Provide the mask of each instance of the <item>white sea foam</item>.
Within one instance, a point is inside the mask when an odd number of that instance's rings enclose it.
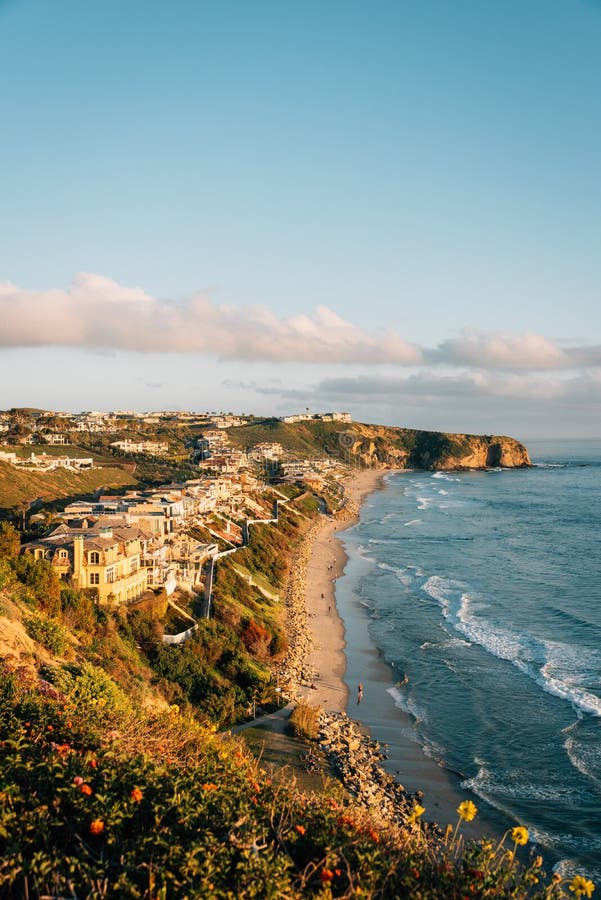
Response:
[[[411,697],[406,696],[398,687],[394,686],[386,689],[392,697],[396,707],[411,716],[414,719],[415,725],[427,720],[426,714]]]
[[[568,734],[564,742],[564,748],[572,766],[598,786],[601,787],[601,780],[596,773],[601,771],[601,749],[598,747],[583,746],[572,734]]]
[[[476,643],[498,658],[508,661],[538,684],[545,692],[570,702],[578,715],[587,714],[601,718],[601,699],[580,685],[577,680],[582,677],[582,660],[569,645],[548,641],[542,641],[532,636],[516,633],[493,623],[474,613],[474,597],[467,593],[462,583],[438,576],[430,576],[423,586],[423,591],[437,601],[446,619],[471,642]],[[565,666],[566,657],[581,670],[573,675]]]
[[[418,518],[419,519],[413,519],[404,523],[404,527],[414,526],[415,525],[419,524],[423,521],[422,520]]]
[[[443,489],[439,489],[441,490],[438,490],[438,494],[443,495],[448,495],[448,491],[447,491]]]
[[[451,648],[464,647],[468,648],[472,646],[471,642],[458,638],[448,638],[450,639],[437,642],[425,641],[420,645],[420,649],[422,650],[434,648],[442,649]]]
[[[435,501],[433,498],[421,497],[417,497],[417,509],[421,510],[425,510],[431,507]]]

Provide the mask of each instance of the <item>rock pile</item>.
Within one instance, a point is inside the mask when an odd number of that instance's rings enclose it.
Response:
[[[340,779],[348,791],[354,795],[357,804],[371,810],[377,809],[380,817],[399,824],[406,822],[416,805],[420,803],[423,795],[419,792],[413,795],[408,793],[381,765],[381,761],[386,758],[385,750],[380,744],[361,732],[356,724],[344,713],[322,713],[320,717],[320,747],[327,755]]]

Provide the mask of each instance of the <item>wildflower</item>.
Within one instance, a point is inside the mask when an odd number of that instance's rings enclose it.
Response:
[[[83,777],[82,777],[78,775],[73,778],[73,784],[76,786],[80,786],[82,785],[84,781]]]
[[[542,856],[539,855],[534,858],[532,865],[535,868],[541,868],[543,864],[543,860]]]
[[[294,826],[299,835],[304,836],[306,832],[306,831],[305,827],[301,824],[297,824]]]
[[[136,802],[140,802],[143,798],[143,794],[141,790],[137,787],[136,787],[134,788],[133,788],[130,794],[131,799],[135,801]]]
[[[97,760],[94,758],[89,761],[90,768],[91,767],[95,769],[96,769],[98,765]]]
[[[93,791],[90,785],[84,783],[79,786],[79,788],[80,792],[85,795],[88,796],[92,795]]]
[[[368,832],[369,837],[375,842],[373,843],[379,843],[380,839],[379,835],[374,829],[370,828]]]
[[[325,883],[332,881],[334,877],[334,871],[327,868],[321,869],[320,875],[321,881]]]
[[[204,783],[202,786],[203,790],[208,791],[213,791],[217,790],[217,785],[213,783]]]
[[[425,807],[418,804],[416,804],[412,812],[407,819],[407,823],[412,823],[418,820],[418,819],[425,811]]]
[[[511,834],[512,839],[516,845],[526,845],[529,836],[528,831],[525,827],[521,826],[517,826],[512,829]]]
[[[89,832],[93,835],[97,835],[101,834],[104,830],[105,826],[103,820],[96,819],[91,822],[89,828]]]
[[[468,822],[474,819],[477,813],[477,808],[474,803],[470,800],[466,800],[461,803],[457,809],[457,812],[462,820]]]
[[[452,836],[450,847],[454,846],[457,836],[460,824],[464,820],[468,822],[474,819],[477,813],[477,808],[471,800],[465,800],[458,806],[457,811],[459,817]]]
[[[584,895],[588,898],[592,898],[592,893],[595,889],[594,883],[580,875],[576,875],[569,886],[569,890],[576,894],[577,897]]]

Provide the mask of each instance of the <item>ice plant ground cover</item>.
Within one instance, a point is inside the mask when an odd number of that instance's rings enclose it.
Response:
[[[594,885],[582,876],[568,885],[544,878],[539,857],[525,867],[516,861],[511,849],[484,841],[466,846],[422,824],[420,807],[404,826],[386,826],[360,811],[336,789],[308,799],[292,785],[271,780],[237,739],[224,737],[173,708],[151,713],[136,712],[120,688],[107,682],[95,693],[72,677],[68,691],[36,676],[4,669],[0,678],[0,896],[10,899],[70,896],[100,898],[231,897],[233,889],[240,898],[360,897],[385,898],[542,897],[591,896]],[[515,843],[522,843],[523,831],[510,835]]]

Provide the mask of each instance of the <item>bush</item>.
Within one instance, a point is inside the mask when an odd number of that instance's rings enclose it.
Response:
[[[320,710],[306,703],[300,702],[292,712],[289,721],[289,726],[290,730],[294,736],[308,740],[316,740],[319,734],[319,720]]]
[[[24,624],[28,633],[31,638],[39,643],[52,653],[61,656],[67,645],[67,633],[61,624],[57,621],[41,615],[33,614],[24,620]]]

